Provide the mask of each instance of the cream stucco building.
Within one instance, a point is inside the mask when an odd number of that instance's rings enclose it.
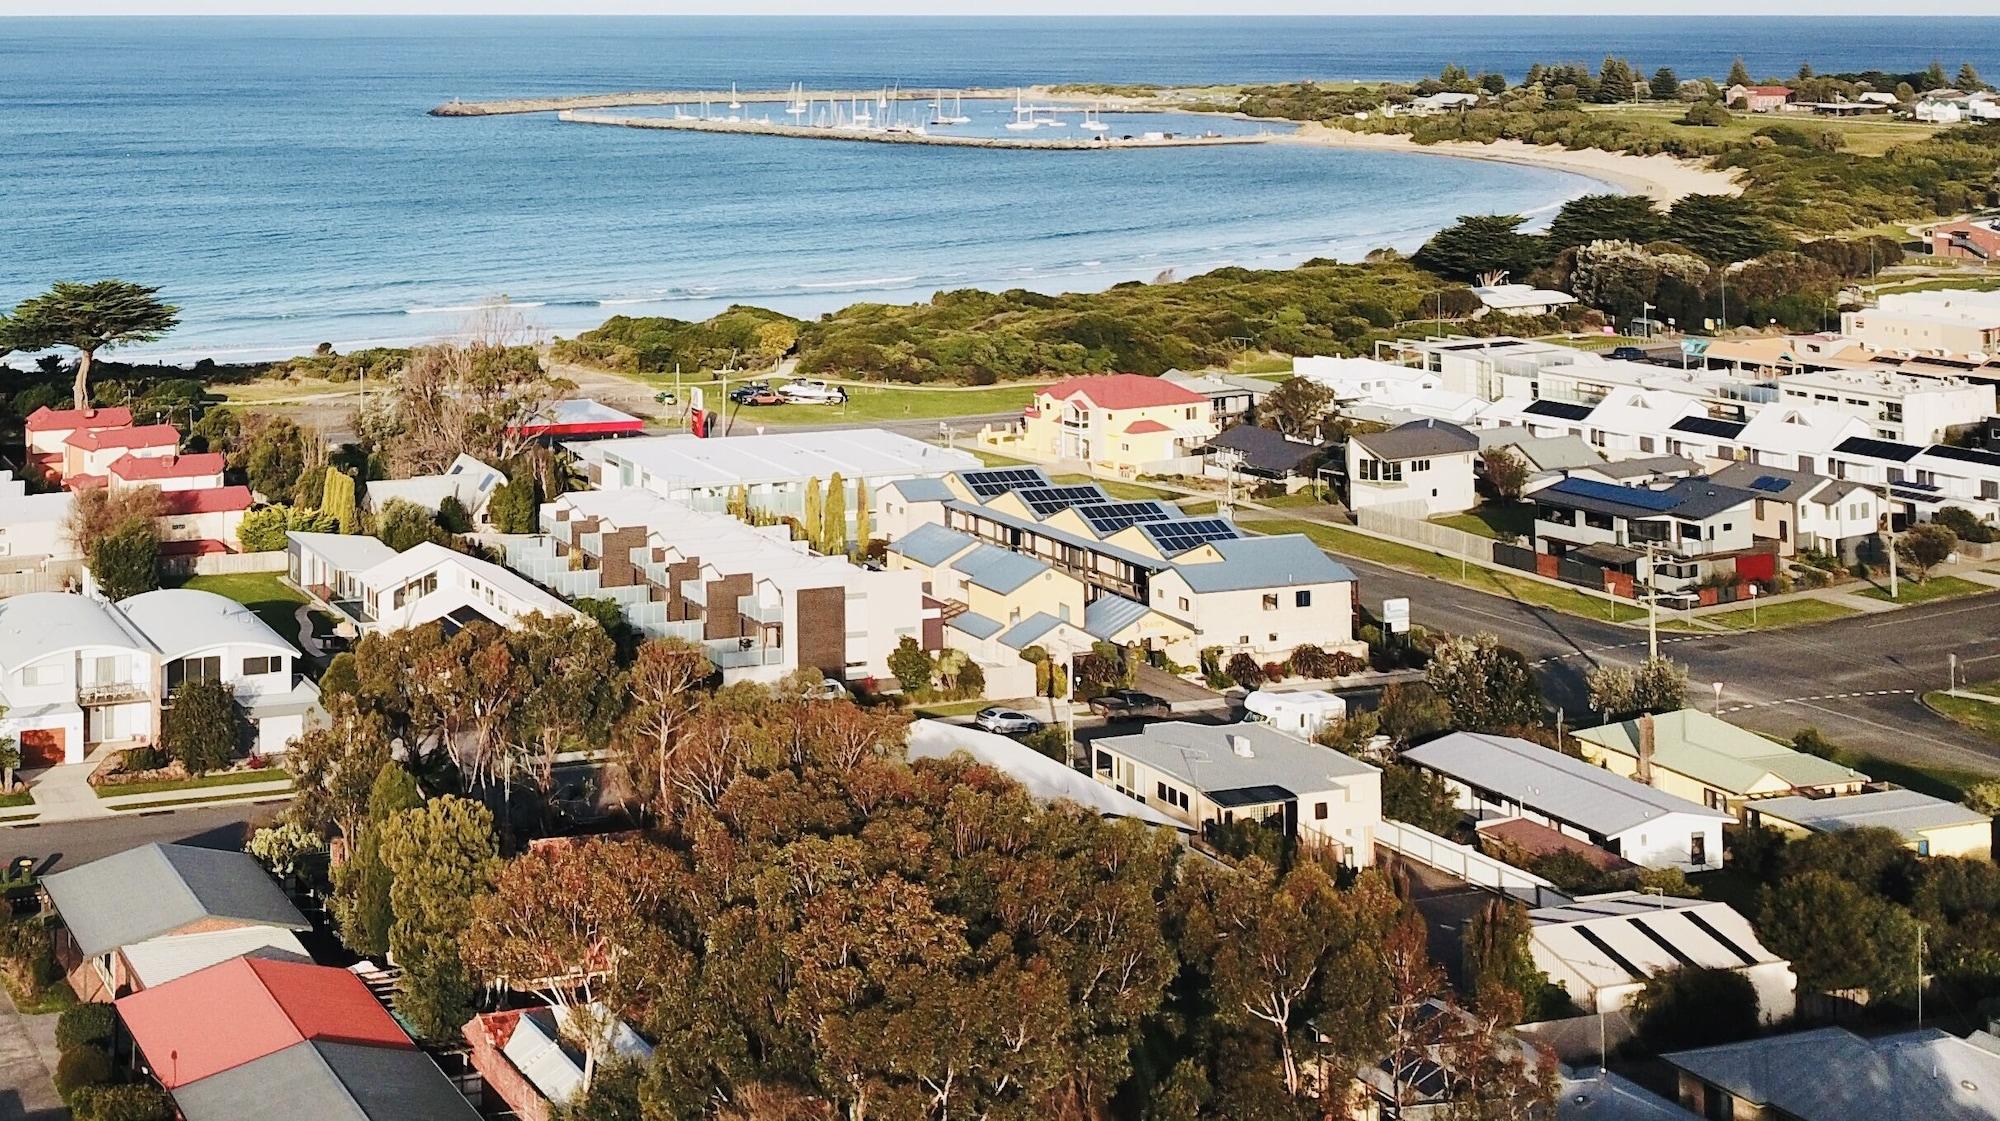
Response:
[[[1209,397],[1164,379],[1128,374],[1075,377],[1040,389],[1024,411],[1018,428],[994,436],[989,442],[999,442],[1019,454],[1039,461],[1084,461],[1107,473],[1125,475],[1200,472],[1200,449],[1219,432]]]

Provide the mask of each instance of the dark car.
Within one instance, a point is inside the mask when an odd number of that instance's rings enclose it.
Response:
[[[728,398],[733,402],[739,404],[749,403],[752,397],[771,392],[768,383],[762,382],[750,382],[731,390]]]
[[[1611,351],[1609,357],[1614,360],[1644,362],[1650,360],[1647,353],[1643,348],[1632,346],[1618,346]]]
[[[1135,690],[1123,689],[1110,691],[1087,702],[1090,710],[1109,720],[1148,717],[1167,717],[1172,713],[1166,701],[1156,696]]]

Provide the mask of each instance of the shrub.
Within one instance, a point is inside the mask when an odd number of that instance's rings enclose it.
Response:
[[[247,740],[247,725],[233,698],[233,689],[219,681],[185,682],[174,694],[172,707],[167,710],[162,729],[162,745],[193,776],[224,768],[240,746]]]
[[[169,758],[157,747],[148,745],[127,749],[122,756],[122,769],[126,772],[143,772],[157,770],[168,765]]]
[[[1266,679],[1263,667],[1248,652],[1239,652],[1231,657],[1223,672],[1230,681],[1247,690],[1254,690]]]
[[[67,1103],[80,1088],[105,1085],[113,1079],[113,1069],[111,1057],[105,1050],[93,1045],[86,1045],[62,1051],[53,1078],[56,1089]]]
[[[151,1085],[124,1084],[80,1087],[72,1096],[70,1102],[75,1121],[172,1121],[175,1115],[172,1101],[165,1091]]]
[[[1947,506],[1940,509],[1934,517],[1934,522],[1951,530],[1959,540],[1977,544],[1992,543],[2000,539],[2000,529],[1990,524],[1980,521],[1965,508],[1956,506]]]
[[[1265,679],[1271,683],[1277,683],[1283,681],[1286,675],[1285,667],[1281,664],[1276,662],[1265,662],[1261,668]]]
[[[1065,729],[1060,726],[1050,725],[1022,737],[1020,742],[1038,752],[1065,765],[1070,764],[1072,756],[1071,742]]]
[[[106,1044],[110,1039],[114,1029],[112,1005],[102,1003],[85,1003],[66,1009],[59,1015],[55,1036],[58,1048],[65,1051],[84,1046]]]
[[[1324,678],[1335,676],[1332,670],[1332,659],[1323,648],[1312,644],[1302,644],[1293,650],[1290,661],[1295,671],[1301,676],[1309,678]]]
[[[1324,676],[1337,678],[1362,673],[1368,669],[1368,662],[1359,656],[1345,652],[1340,652],[1330,656],[1328,660],[1328,671]]]

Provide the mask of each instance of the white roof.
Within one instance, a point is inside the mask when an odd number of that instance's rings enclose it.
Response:
[[[645,483],[698,489],[822,479],[839,472],[846,479],[892,476],[935,476],[983,467],[982,461],[968,452],[942,448],[879,428],[704,438],[684,434],[565,445],[587,460],[598,463],[629,464],[646,473]]]
[[[1151,824],[1186,830],[1184,826],[1160,811],[1101,784],[1067,766],[1005,736],[929,719],[918,719],[911,724],[907,742],[908,759],[945,758],[962,751],[979,762],[1009,775],[1042,801],[1068,800],[1104,816],[1129,817]]]
[[[434,542],[424,542],[360,573],[357,578],[369,588],[384,589],[406,583],[431,570],[451,565],[466,570],[496,590],[522,603],[528,612],[538,612],[557,617],[566,617],[576,614],[567,602],[505,567],[455,551]]]
[[[1764,407],[1749,419],[1736,439],[1736,443],[1760,452],[1794,455],[1823,455],[1850,437],[1871,435],[1870,425],[1854,415],[1827,407],[1803,405],[1780,401]]]
[[[1919,840],[1926,830],[1973,825],[1990,825],[1993,818],[1961,805],[1904,788],[1815,799],[1797,796],[1755,800],[1748,804],[1753,815],[1787,821],[1813,831],[1825,832],[1853,828],[1889,828],[1910,843]]]
[[[192,934],[163,937],[126,946],[121,951],[134,976],[143,987],[151,988],[210,966],[240,957],[251,956],[310,963],[312,959],[293,932],[275,927],[257,925]]]
[[[1530,911],[1532,947],[1561,961],[1594,991],[1637,984],[1656,973],[1688,965],[1733,970],[1782,960],[1760,944],[1749,922],[1726,903],[1712,900],[1674,898],[1627,891],[1578,898],[1572,903]]]
[[[1264,716],[1274,716],[1291,713],[1345,713],[1347,703],[1339,696],[1323,689],[1288,691],[1255,690],[1244,698],[1245,711]]]
[[[54,653],[88,647],[123,647],[156,654],[155,646],[110,603],[75,593],[43,592],[0,598],[0,669],[10,670]]]
[[[567,1104],[584,1084],[583,1056],[562,1039],[563,1029],[575,1012],[566,1008],[539,1008],[522,1012],[502,1052],[545,1098],[558,1105]],[[622,1020],[611,1018],[602,1004],[587,1005],[593,1014],[606,1017],[605,1031],[611,1057],[642,1060],[651,1056],[653,1048]]]
[[[258,646],[295,654],[298,650],[243,604],[213,593],[184,588],[154,590],[119,602],[118,607],[149,638],[164,658],[171,660],[199,650],[226,645]]]
[[[1729,821],[1732,816],[1631,780],[1541,745],[1513,737],[1456,731],[1403,752],[1403,760],[1482,790],[1491,791],[1526,808],[1610,838],[1673,814]]]
[[[397,555],[394,549],[373,536],[291,531],[286,537],[324,560],[335,569],[348,574],[357,574],[389,560]]]
[[[1687,416],[1705,416],[1706,412],[1698,399],[1672,392],[1629,388],[1614,391],[1596,405],[1582,423],[1590,428],[1627,435],[1661,434],[1675,422]]]
[[[1344,395],[1355,396],[1392,384],[1437,386],[1442,384],[1439,375],[1420,368],[1395,364],[1364,357],[1320,356],[1300,356],[1293,359],[1293,374],[1326,386]]]
[[[1557,290],[1541,289],[1527,284],[1511,283],[1505,284],[1473,287],[1472,291],[1486,307],[1496,310],[1510,310],[1532,307],[1563,306],[1578,302],[1574,296]]]
[[[0,468],[0,529],[9,526],[60,522],[66,518],[75,496],[68,490],[36,494],[27,494],[25,482],[14,477],[10,471]]]
[[[474,514],[483,509],[495,488],[506,480],[504,473],[468,455],[460,454],[442,473],[396,480],[379,480],[366,483],[367,497],[371,507],[378,509],[391,500],[408,501],[435,513],[447,496],[455,496],[468,513]]]

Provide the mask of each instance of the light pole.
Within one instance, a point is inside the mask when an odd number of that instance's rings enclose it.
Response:
[[[1719,717],[1724,687],[1724,683],[1720,681],[1713,682],[1714,702],[1713,714]]]

